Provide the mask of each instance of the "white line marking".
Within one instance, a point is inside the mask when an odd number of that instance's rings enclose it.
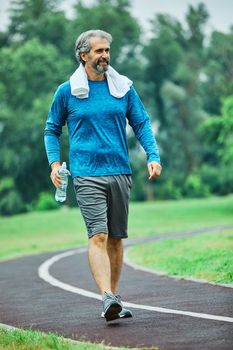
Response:
[[[87,251],[87,248],[80,248],[78,249],[69,251],[56,255],[51,258],[47,260],[39,266],[38,271],[39,277],[51,285],[57,287],[66,291],[81,295],[85,297],[91,298],[99,300],[102,300],[102,298],[99,294],[82,289],[73,286],[62,282],[51,275],[49,271],[50,267],[55,263],[62,259],[73,255],[79,253],[79,254]],[[123,302],[124,306],[139,309],[150,311],[188,316],[192,317],[212,320],[219,321],[229,322],[233,323],[233,317],[228,317],[208,314],[177,310],[146,305],[136,304],[128,302]]]
[[[12,330],[18,330],[20,329],[6,324],[0,323],[0,327],[1,329]]]
[[[101,296],[95,293],[87,291],[88,290],[81,289],[68,284],[64,283],[57,279],[52,276],[49,272],[49,268],[56,262],[62,259],[75,254],[77,253],[81,253],[85,252],[88,248],[81,248],[79,249],[70,251],[56,255],[42,263],[39,268],[38,271],[39,277],[44,280],[50,284],[54,286],[73,293],[78,294],[83,296],[100,300],[102,300]]]

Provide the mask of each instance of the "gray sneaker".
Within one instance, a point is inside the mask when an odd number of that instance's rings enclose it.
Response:
[[[108,321],[114,320],[119,318],[119,314],[122,310],[122,305],[118,298],[113,294],[111,293],[105,292],[102,299],[103,303],[103,310],[105,319]]]
[[[123,305],[121,301],[121,299],[119,295],[117,295],[113,296],[117,299],[120,304],[122,308],[123,309],[119,312],[118,317],[117,317],[113,319],[124,318],[131,318],[133,316],[131,311],[123,307]],[[105,315],[104,310],[101,314],[101,318],[105,318]]]

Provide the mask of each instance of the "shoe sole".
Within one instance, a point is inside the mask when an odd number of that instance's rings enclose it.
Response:
[[[121,319],[128,318],[132,318],[133,317],[131,313],[128,313],[124,315],[119,314],[118,316],[120,317],[117,317]],[[100,316],[101,318],[105,318],[104,313],[103,311]]]
[[[104,316],[107,322],[110,321],[121,318],[119,317],[119,313],[120,313],[122,309],[121,305],[120,305],[116,303],[117,304],[113,304],[109,306],[109,307],[105,312]]]

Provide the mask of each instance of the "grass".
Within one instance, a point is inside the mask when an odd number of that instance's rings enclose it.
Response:
[[[1,243],[0,252],[0,259],[6,259],[24,255],[57,250],[87,244],[86,230],[79,209],[69,209],[62,207],[61,209],[47,212],[35,212],[13,216],[8,218],[4,217],[0,217],[0,239]],[[208,227],[218,225],[222,225],[233,224],[233,195],[225,197],[213,197],[205,199],[193,199],[177,201],[161,201],[137,203],[132,202],[130,205],[129,226],[129,237],[132,238],[177,232],[203,227]]]
[[[114,348],[100,344],[84,343],[67,341],[64,337],[59,337],[52,333],[48,333],[48,334],[36,331],[16,330],[10,330],[0,329],[0,350],[52,350],[50,349],[59,350],[109,350]],[[116,348],[119,350],[126,350],[126,348]],[[156,348],[153,349],[156,350]]]
[[[129,260],[137,264],[154,270],[160,273],[175,276],[203,279],[218,283],[233,283],[233,230],[223,231],[223,232],[203,234],[197,236],[179,239],[172,239],[161,241],[147,243],[132,247],[128,253]]]
[[[161,241],[147,245],[141,245],[130,252],[130,257],[138,263],[172,274],[181,274],[185,276],[195,275],[204,279],[209,277],[218,282],[228,282],[232,280],[232,255],[230,251],[233,247],[233,231],[227,231],[216,235],[210,234],[186,239]],[[0,217],[0,260],[24,255],[57,250],[87,244],[87,239],[82,218],[79,209],[68,209],[64,207],[58,210],[45,212],[36,212],[14,216],[9,218]],[[233,224],[233,196],[219,198],[213,197],[206,199],[197,199],[177,201],[161,201],[142,203],[131,203],[129,221],[129,237],[132,238],[184,231],[204,227]],[[63,338],[56,335],[32,331],[16,330],[0,330],[0,350],[45,350],[49,349],[58,350],[101,350],[112,349],[101,344],[80,343],[76,344],[68,342]],[[122,350],[127,348],[118,348]]]
[[[4,217],[0,217],[0,236],[1,242],[0,255],[0,259],[15,257],[24,255],[57,250],[65,248],[74,247],[78,245],[83,245],[87,243],[84,224],[79,210],[69,209],[65,207],[58,210],[43,212],[35,212],[13,216],[8,218]]]
[[[219,225],[227,225],[233,224],[233,195],[229,196],[223,197],[212,197],[204,199],[188,199],[176,201],[161,201],[137,203],[131,203],[129,221],[129,229],[130,237],[135,238],[133,237],[149,236],[164,233],[171,233],[206,227],[211,227]]]

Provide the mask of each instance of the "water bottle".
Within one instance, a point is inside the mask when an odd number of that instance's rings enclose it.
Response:
[[[56,190],[55,196],[55,200],[62,203],[63,202],[66,200],[66,193],[68,182],[68,175],[69,173],[66,166],[66,162],[64,162],[63,161],[62,166],[58,172],[61,177],[62,183]]]

